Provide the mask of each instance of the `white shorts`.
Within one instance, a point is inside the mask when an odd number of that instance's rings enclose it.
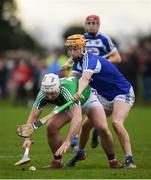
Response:
[[[88,111],[95,107],[103,107],[99,100],[98,99],[96,92],[93,90],[92,89],[89,99],[84,103],[86,104],[82,105],[82,114],[86,114],[86,115],[90,112]],[[69,109],[65,110],[65,111],[70,117],[71,119],[72,116]]]
[[[135,96],[132,86],[127,94],[122,94],[118,95],[111,101],[108,100],[102,96],[98,94],[98,98],[101,104],[103,105],[104,109],[109,110],[111,110],[112,112],[113,107],[113,103],[117,100],[122,101],[130,105],[131,106],[134,104],[135,100]]]
[[[95,91],[93,90],[92,90],[89,98],[83,106],[82,104],[82,114],[88,114],[89,110],[93,108],[94,107],[103,107],[99,100]]]

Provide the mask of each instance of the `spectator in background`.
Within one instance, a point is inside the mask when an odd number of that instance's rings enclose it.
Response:
[[[119,64],[117,66],[120,71],[132,85],[136,96],[136,100],[137,99],[138,91],[138,85],[139,69],[139,61],[137,51],[138,47],[137,45],[133,45],[129,47],[126,52],[121,53],[122,57],[122,62]]]
[[[31,58],[31,62],[32,74],[32,81],[33,85],[32,90],[33,99],[35,99],[40,89],[39,85],[40,83],[40,73],[41,75],[40,66],[40,58],[37,56],[35,56]]]
[[[58,77],[66,77],[70,74],[69,73],[64,71],[60,71],[61,69],[61,67],[65,62],[67,58],[66,55],[62,54],[61,55],[61,50],[59,49],[55,49],[48,57],[46,60],[47,62],[48,68],[47,73],[54,73],[58,75],[60,76]]]
[[[53,73],[59,75],[61,66],[59,62],[59,55],[57,51],[54,51],[51,55],[51,62],[48,66],[48,72],[46,73]]]
[[[144,44],[144,46],[141,57],[140,58],[141,71],[142,75],[142,80],[143,90],[143,94],[144,102],[148,104],[150,104],[151,102],[151,43],[150,41],[146,41]]]
[[[5,58],[2,56],[0,56],[0,99],[4,99],[7,98],[8,94],[8,89],[7,85],[8,81],[8,70]]]
[[[16,92],[15,97],[15,105],[19,104],[23,105],[27,105],[28,99],[28,91],[32,89],[32,84],[31,84],[32,82],[30,81],[32,77],[32,70],[27,63],[28,62],[24,59],[26,58],[22,58],[17,61],[16,66],[13,72],[13,80],[15,87],[15,94]]]
[[[40,83],[45,75],[46,73],[47,75],[48,69],[47,64],[45,59],[41,59],[40,64],[40,77],[39,81]],[[39,82],[39,86],[40,88],[40,84]]]

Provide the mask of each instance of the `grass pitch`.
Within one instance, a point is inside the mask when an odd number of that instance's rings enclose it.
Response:
[[[123,169],[117,170],[109,168],[107,162],[106,157],[100,146],[95,149],[91,149],[90,142],[87,145],[86,150],[88,154],[88,160],[79,162],[75,167],[71,168],[51,170],[43,170],[38,169],[35,171],[28,171],[28,169],[32,164],[38,168],[42,167],[48,164],[52,159],[52,155],[50,151],[47,143],[45,126],[41,127],[33,136],[33,139],[35,142],[30,152],[30,156],[32,160],[29,164],[23,166],[17,167],[13,164],[22,157],[23,153],[22,147],[23,139],[16,135],[16,129],[17,125],[25,123],[29,113],[31,109],[27,108],[19,107],[15,108],[10,106],[0,104],[0,167],[0,178],[3,179],[56,179],[104,179],[102,178],[111,179],[123,179],[127,178],[132,179],[142,179],[151,178],[151,157],[150,153],[151,143],[150,136],[151,138],[151,107],[135,106],[132,110],[128,118],[125,123],[131,137],[131,141],[133,150],[134,159],[136,164],[138,168],[133,170]],[[117,157],[121,163],[124,159],[123,154],[116,136],[112,130],[114,137],[115,141],[115,145]],[[63,157],[65,162],[75,154],[68,151]],[[67,125],[62,131],[62,136],[65,137],[68,127]],[[110,128],[112,129],[111,125],[109,119]],[[47,109],[45,113],[50,112]]]

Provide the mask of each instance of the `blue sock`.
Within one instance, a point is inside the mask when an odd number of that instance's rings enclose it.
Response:
[[[72,139],[71,146],[77,146],[78,144],[78,137],[76,136]]]
[[[76,155],[78,157],[82,157],[85,153],[86,152],[82,149],[78,150],[78,151]]]
[[[125,163],[128,164],[135,162],[133,161],[133,157],[130,155],[126,155],[125,158]]]

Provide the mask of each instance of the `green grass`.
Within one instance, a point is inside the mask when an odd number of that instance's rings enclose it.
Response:
[[[151,123],[151,107],[144,107],[142,106],[134,107],[125,123],[126,126],[130,134],[133,150],[134,157],[138,168],[133,170],[124,169],[118,170],[110,169],[103,151],[100,146],[95,149],[90,149],[90,142],[88,143],[86,148],[88,155],[88,160],[79,162],[75,167],[71,168],[55,170],[46,170],[28,171],[28,167],[32,165],[38,167],[42,167],[48,164],[52,159],[52,155],[50,151],[47,143],[45,126],[40,128],[33,136],[35,143],[32,148],[30,154],[32,161],[28,164],[21,167],[15,167],[14,163],[22,157],[23,153],[22,147],[23,139],[17,136],[15,131],[18,124],[22,124],[26,122],[26,119],[30,110],[29,108],[18,107],[16,108],[9,106],[0,104],[0,108],[0,170],[0,178],[13,179],[11,178],[19,179],[23,178],[24,179],[52,179],[72,179],[70,178],[79,179],[91,179],[95,178],[102,179],[104,178],[109,179],[122,179],[126,178],[133,179],[145,179],[151,177],[151,173],[150,169],[151,165],[151,158],[150,154],[151,142],[150,138],[151,136],[151,129],[150,131]],[[115,142],[116,153],[119,160],[123,163],[123,154],[116,136],[112,130],[114,136]],[[67,152],[64,156],[64,161],[66,161],[75,154]],[[68,126],[66,126],[61,133],[65,136]],[[24,166],[25,170],[21,170]]]

